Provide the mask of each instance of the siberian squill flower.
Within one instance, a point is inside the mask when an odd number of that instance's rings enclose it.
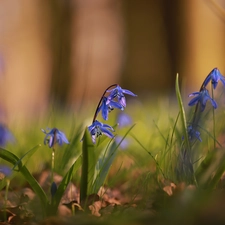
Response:
[[[40,129],[46,134],[44,141],[45,146],[47,143],[50,149],[51,148],[57,143],[61,146],[63,143],[63,142],[67,144],[69,144],[69,142],[66,137],[64,133],[56,128],[51,129],[47,128],[51,131],[47,133],[44,129]]]
[[[129,146],[129,142],[127,138],[122,139],[124,138],[121,136],[116,136],[115,138],[115,142],[118,144],[120,144],[120,148],[123,150],[124,150]]]
[[[120,104],[124,107],[126,107],[126,100],[124,94],[127,94],[133,96],[137,96],[137,95],[130,91],[125,89],[122,89],[118,84],[116,87],[110,90],[107,90],[107,92],[110,92],[110,95],[108,96],[106,104],[107,104],[111,101],[117,97]]]
[[[53,181],[51,185],[50,191],[51,193],[52,199],[57,191],[57,186],[55,182]]]
[[[98,112],[102,111],[102,116],[104,120],[108,120],[108,113],[112,111],[115,108],[117,108],[121,110],[124,110],[124,107],[119,103],[112,100],[108,101],[108,104],[107,101],[107,97],[103,97],[102,102],[99,108],[98,107]]]
[[[221,81],[225,87],[225,78],[220,72],[217,68],[214,68],[209,74],[206,78],[203,84],[204,88],[211,80],[212,86],[213,84],[213,89],[216,89],[217,86],[219,81]]]
[[[12,169],[7,166],[3,165],[0,165],[0,173],[4,175],[4,177],[9,177],[12,173]]]
[[[102,135],[103,134],[111,138],[115,137],[114,136],[111,131],[114,131],[114,129],[110,126],[106,124],[104,124],[96,120],[92,123],[93,124],[89,126],[88,129],[92,137],[92,142],[95,143],[96,143],[96,138]]]
[[[197,138],[201,143],[202,141],[202,140],[200,136],[200,132],[193,128],[192,125],[189,125],[187,129],[188,133],[190,139],[193,140],[193,138]]]
[[[201,111],[204,111],[206,104],[207,101],[210,100],[212,104],[212,105],[215,109],[217,108],[217,104],[210,96],[207,89],[203,88],[200,92],[195,92],[189,95],[189,97],[194,96],[195,96],[189,103],[188,105],[191,106],[195,105],[199,103],[200,103]]]
[[[123,112],[119,113],[119,114],[117,118],[117,122],[120,128],[131,125],[132,123],[132,118],[127,114]]]
[[[6,147],[4,146],[8,143],[7,142],[13,141],[14,139],[14,138],[11,132],[2,124],[0,124],[0,146],[2,147]]]

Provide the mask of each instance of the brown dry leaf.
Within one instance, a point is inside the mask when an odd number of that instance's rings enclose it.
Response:
[[[7,209],[3,209],[1,210],[0,211],[0,221],[6,221],[10,222],[11,219],[16,216],[14,213]]]
[[[163,189],[170,197],[172,195],[174,190],[176,189],[176,185],[174,183],[170,183],[170,185],[164,187]]]
[[[97,217],[100,217],[101,215],[99,212],[102,206],[102,202],[100,201],[96,201],[91,205],[89,205],[89,208],[91,212],[91,214]]]
[[[66,205],[62,204],[63,205],[59,205],[58,210],[58,215],[61,216],[70,216],[72,214],[71,209],[72,208],[68,208]]]
[[[101,187],[98,193],[107,205],[111,204],[115,204],[119,205],[123,204],[120,202],[125,200],[124,199],[123,196],[118,189],[113,189]]]

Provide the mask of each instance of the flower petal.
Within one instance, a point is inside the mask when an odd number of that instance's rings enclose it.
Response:
[[[216,101],[214,99],[210,99],[212,104],[215,109],[218,107]]]
[[[190,97],[197,95],[200,95],[200,92],[194,92],[190,94],[187,96]]]
[[[58,130],[58,135],[59,133],[60,138],[62,141],[63,142],[67,144],[69,144],[69,141],[67,140],[66,136],[63,132]]]
[[[122,89],[122,92],[125,94],[132,95],[130,96],[135,96],[136,98],[137,95],[130,91],[126,89]]]
[[[109,104],[111,107],[116,108],[123,110],[124,110],[123,106],[119,103],[114,101],[111,101]]]
[[[114,136],[109,130],[104,127],[101,127],[101,129],[102,133],[111,138],[115,137]]]
[[[200,96],[197,96],[191,100],[190,101],[188,104],[189,106],[193,106],[193,105],[197,104],[200,99]]]
[[[120,103],[123,107],[126,107],[126,100],[124,95],[122,96],[118,96],[118,99]]]

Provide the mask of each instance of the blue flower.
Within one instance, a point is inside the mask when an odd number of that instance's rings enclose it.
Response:
[[[124,107],[126,107],[126,100],[124,94],[127,94],[133,96],[137,96],[137,95],[130,91],[125,89],[123,89],[118,85],[117,84],[116,88],[114,88],[110,90],[106,91],[111,93],[110,94],[108,97],[106,104],[108,104],[111,100],[116,98],[117,97],[120,104]]]
[[[55,182],[53,181],[51,185],[50,191],[51,193],[52,198],[53,198],[57,191],[57,186]]]
[[[205,89],[203,89],[199,92],[195,92],[189,95],[190,96],[188,97],[195,96],[189,103],[189,104],[187,105],[192,106],[196,104],[200,103],[201,107],[201,111],[204,111],[206,104],[207,100],[210,100],[212,104],[212,105],[215,109],[217,108],[217,104],[210,96],[207,89],[203,88]]]
[[[14,139],[14,138],[11,132],[2,124],[0,124],[0,145],[1,147],[5,147],[6,143],[10,141],[13,141]]]
[[[89,126],[88,129],[92,137],[93,144],[94,143],[96,143],[96,138],[102,135],[103,134],[104,134],[109,137],[112,138],[115,136],[110,132],[115,130],[110,126],[106,124],[104,124],[96,120],[92,123],[93,124]]]
[[[219,81],[220,80],[223,84],[225,87],[225,78],[220,72],[217,68],[214,68],[209,74],[206,78],[203,84],[205,88],[205,86],[210,82],[210,79],[214,89],[216,89],[217,86]]]
[[[120,144],[119,147],[123,150],[127,149],[127,148],[129,145],[130,140],[129,142],[128,139],[129,138],[126,138],[122,139],[124,138],[120,136],[116,136],[115,138],[115,142],[118,144]]]
[[[112,100],[108,101],[108,104],[107,101],[108,100],[107,97],[103,97],[102,102],[99,108],[98,107],[98,112],[101,111],[102,111],[102,116],[104,120],[108,120],[108,113],[112,111],[115,108],[117,108],[121,110],[124,110],[123,106],[119,103]]]
[[[2,173],[5,177],[9,177],[12,173],[12,169],[7,166],[3,165],[5,166],[1,165],[0,168],[0,173]]]
[[[40,129],[46,134],[44,141],[45,146],[47,144],[48,144],[50,149],[51,148],[57,143],[61,146],[63,143],[63,142],[67,144],[69,144],[69,142],[66,137],[64,133],[56,128],[52,128],[54,129],[49,129],[50,131],[48,134],[44,129]]]
[[[127,114],[122,112],[122,113],[119,114],[117,120],[119,127],[122,127],[120,128],[127,126],[128,126],[132,124],[132,118]]]
[[[200,132],[196,130],[191,126],[193,125],[190,125],[190,127],[189,125],[187,129],[189,137],[192,141],[194,139],[192,138],[197,138],[201,143],[202,141],[202,140],[200,136]]]

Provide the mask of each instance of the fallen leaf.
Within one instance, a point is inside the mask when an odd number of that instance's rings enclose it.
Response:
[[[89,208],[91,212],[91,214],[97,217],[100,217],[101,215],[99,212],[101,208],[102,204],[101,201],[96,201],[91,205],[89,205]]]

